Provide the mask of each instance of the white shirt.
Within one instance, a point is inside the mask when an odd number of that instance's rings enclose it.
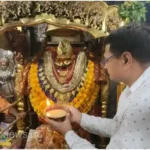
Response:
[[[150,66],[149,68],[144,71],[144,72],[138,79],[130,88],[126,87],[125,89],[122,93],[119,100],[117,112],[114,118],[113,119],[109,119],[98,117],[91,116],[83,113],[80,126],[82,127],[89,132],[92,133],[105,137],[111,137],[110,142],[107,146],[107,149],[143,149],[145,148],[150,149],[150,139],[149,141],[150,135]],[[66,133],[65,138],[70,148],[79,149],[77,148],[84,149],[82,148],[91,149],[96,148],[86,140],[81,138],[73,131],[70,131]]]

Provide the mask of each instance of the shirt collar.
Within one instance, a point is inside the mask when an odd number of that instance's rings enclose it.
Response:
[[[146,81],[149,76],[150,78],[150,67],[148,67],[143,73],[133,84],[130,88],[129,88],[132,93],[145,81]]]

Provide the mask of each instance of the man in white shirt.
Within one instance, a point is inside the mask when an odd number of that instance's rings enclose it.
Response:
[[[150,148],[150,140],[149,142],[150,134],[150,28],[143,26],[139,26],[134,24],[130,24],[132,25],[125,26],[112,33],[107,37],[105,42],[106,46],[104,56],[105,59],[103,63],[105,67],[108,71],[111,80],[118,82],[124,82],[127,86],[121,95],[119,100],[117,112],[114,118],[110,119],[98,117],[91,116],[80,112],[72,106],[69,106],[70,113],[66,118],[64,122],[57,122],[50,120],[46,117],[46,121],[57,131],[63,134],[69,146],[74,149],[79,148],[93,149],[95,147],[87,141],[79,137],[72,129],[71,122],[77,123],[82,127],[89,132],[105,137],[111,137],[110,142],[107,146],[108,149],[129,149],[140,148],[138,149]]]

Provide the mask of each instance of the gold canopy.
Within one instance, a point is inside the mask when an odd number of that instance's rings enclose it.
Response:
[[[21,26],[33,26],[37,25],[41,23],[47,23],[50,25],[57,26],[58,28],[73,29],[85,31],[89,33],[95,38],[106,36],[108,35],[110,31],[117,29],[120,25],[122,20],[121,19],[118,13],[118,7],[113,5],[109,6],[104,2],[71,2],[64,1],[66,2],[50,1],[32,1],[30,2],[26,1],[7,2],[4,1],[0,3],[1,22],[0,29],[0,34],[5,32],[5,31],[15,27]],[[52,30],[50,27],[48,30]]]

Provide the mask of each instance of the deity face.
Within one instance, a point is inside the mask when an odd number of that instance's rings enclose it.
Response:
[[[68,67],[72,64],[73,60],[70,58],[65,58],[67,59],[63,58],[65,59],[57,58],[55,60],[55,64],[57,68],[61,68],[64,69]]]
[[[67,82],[68,82],[69,78],[70,80],[73,72],[73,71],[75,63],[75,56],[73,55],[73,51],[72,47],[69,42],[70,41],[64,40],[60,42],[57,49],[57,55],[55,59],[54,60],[54,66],[53,68],[55,69],[54,72],[57,77],[57,78],[61,84],[63,84]]]
[[[6,59],[1,59],[0,62],[0,66],[1,70],[6,70],[8,66],[8,60]]]

